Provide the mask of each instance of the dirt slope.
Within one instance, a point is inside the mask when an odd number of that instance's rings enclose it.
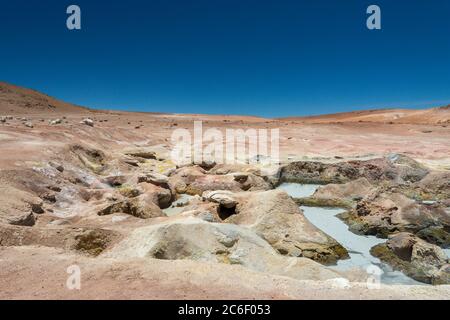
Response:
[[[384,123],[407,124],[446,124],[450,123],[450,104],[449,106],[420,110],[396,109],[367,110],[324,115],[304,117],[291,117],[281,119],[283,120],[290,120],[301,121],[307,123],[322,123],[345,122],[367,122]]]
[[[58,100],[49,96],[34,90],[21,87],[10,84],[4,82],[0,82],[0,113],[5,115],[8,114],[25,114],[48,113],[74,113],[87,112],[88,109]]]

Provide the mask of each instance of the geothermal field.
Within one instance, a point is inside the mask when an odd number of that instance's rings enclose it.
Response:
[[[320,116],[271,119],[252,116],[146,113],[96,110],[65,103],[42,93],[0,82],[0,299],[450,299],[450,106],[418,110],[393,109],[360,111]],[[267,168],[268,155],[240,153],[241,161],[223,163],[209,159],[179,163],[174,158],[173,132],[190,132],[194,138],[195,122],[201,122],[203,133],[212,129],[225,135],[227,129],[268,132],[270,144],[278,146],[276,163]],[[243,141],[243,150],[251,149],[251,139]]]

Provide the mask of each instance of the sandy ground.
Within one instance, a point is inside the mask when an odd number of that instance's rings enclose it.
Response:
[[[0,299],[161,299],[448,299],[450,295],[450,286],[387,286],[383,285],[376,289],[368,289],[365,283],[354,283],[351,287],[341,288],[336,284],[331,282],[305,281],[294,280],[290,278],[253,272],[241,267],[221,264],[207,264],[190,261],[168,261],[152,259],[144,261],[139,260],[122,262],[94,259],[68,254],[60,250],[41,247],[10,247],[0,249],[1,260]],[[66,283],[69,276],[67,268],[73,265],[79,266],[81,271],[81,290],[67,288]]]
[[[253,119],[249,121],[216,116],[162,115],[112,112],[103,113],[66,115],[68,124],[57,126],[49,126],[48,121],[61,115],[37,114],[26,116],[32,121],[34,129],[28,128],[18,121],[0,127],[0,146],[4,152],[0,158],[2,169],[20,165],[20,161],[31,161],[42,156],[43,151],[49,153],[74,140],[85,141],[92,144],[106,144],[112,148],[120,148],[127,144],[141,145],[160,144],[171,145],[171,134],[177,129],[188,129],[193,134],[193,121],[203,121],[203,133],[209,128],[217,128],[225,135],[226,129],[280,129],[280,156],[282,160],[311,159],[324,159],[330,161],[338,161],[338,159],[367,158],[394,153],[403,153],[435,168],[446,169],[450,168],[450,126],[401,124],[367,123],[311,124],[293,121]],[[78,123],[85,117],[91,117],[96,120],[95,128],[88,128]]]

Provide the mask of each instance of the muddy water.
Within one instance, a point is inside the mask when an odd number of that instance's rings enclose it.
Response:
[[[444,253],[445,251],[447,255],[450,259],[450,249],[444,249]]]
[[[391,267],[381,262],[378,258],[374,257],[370,254],[370,248],[378,244],[383,243],[387,240],[371,236],[358,235],[351,232],[346,224],[337,217],[336,215],[344,211],[343,209],[336,208],[306,207],[302,207],[305,217],[314,225],[335,239],[348,250],[351,259],[340,260],[337,265],[330,267],[339,270],[347,270],[357,268],[365,270],[370,266],[374,265],[380,268],[382,272],[380,279],[382,283],[391,284],[423,284],[410,278],[398,271],[393,271]],[[303,197],[307,197],[313,194],[320,185],[312,185],[292,183],[284,183],[277,188],[285,190],[290,195],[298,198]]]

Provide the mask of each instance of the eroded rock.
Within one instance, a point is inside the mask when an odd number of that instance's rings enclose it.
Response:
[[[450,284],[450,267],[448,257],[442,249],[435,245],[429,243],[409,233],[399,233],[394,235],[384,244],[377,245],[371,249],[371,253],[385,262],[391,265],[394,269],[399,270],[416,280],[427,283],[434,284]]]
[[[310,223],[303,215],[300,209],[287,193],[281,190],[272,190],[263,192],[242,193],[238,194],[238,204],[235,210],[235,214],[230,215],[225,221],[229,223],[233,223],[245,226],[253,230],[282,254],[297,257],[306,257],[323,263],[330,264],[335,263],[337,260],[349,257],[346,249],[337,242]]]
[[[82,124],[92,127],[94,126],[94,122],[93,120],[89,118],[87,118],[83,119],[81,122],[80,120],[80,124]]]
[[[35,214],[41,214],[45,211],[42,208],[42,200],[39,198],[27,192],[8,186],[0,186],[0,223],[23,226],[32,226],[35,224],[36,220]]]
[[[146,194],[141,195],[130,199],[125,199],[109,204],[105,205],[104,208],[100,209],[97,214],[101,216],[106,215],[117,213],[125,213],[143,219],[153,218],[158,217],[165,216],[158,205],[154,202],[154,198],[150,195]]]
[[[326,268],[319,264],[308,259],[287,257],[279,255],[268,243],[246,228],[235,225],[227,224],[209,223],[192,217],[136,229],[129,237],[118,244],[109,252],[104,254],[105,257],[122,258],[145,257],[168,260],[178,260],[185,259],[201,261],[241,265],[252,270],[287,276],[298,279],[306,279],[319,280],[338,278],[339,274]]]
[[[219,190],[215,191],[207,191],[203,193],[202,197],[206,200],[213,202],[215,202],[221,205],[226,208],[230,209],[236,207],[237,203],[236,199],[234,197],[234,193],[226,190]]]
[[[28,228],[20,226],[10,226],[0,224],[0,246],[41,246],[61,248],[68,250],[74,250],[87,255],[96,256],[105,250],[113,243],[119,240],[122,237],[117,232],[109,230],[94,228],[57,227],[37,228],[39,227]]]
[[[426,205],[415,201],[407,197],[401,193],[381,189],[374,191],[359,202],[354,209],[339,216],[348,223],[351,230],[357,233],[376,235],[382,237],[386,237],[390,234],[400,231],[404,231],[416,233],[421,235],[430,242],[446,247],[450,245],[450,235],[447,231],[450,225],[450,213],[443,207],[438,204],[434,205]]]
[[[320,184],[337,183],[344,183],[361,178],[365,178],[372,183],[378,183],[382,181],[392,181],[397,183],[416,182],[424,178],[430,172],[427,168],[410,158],[403,155],[396,154],[389,157],[362,161],[353,161],[334,163],[326,163],[310,161],[306,161],[292,162],[281,169],[281,181],[292,182]]]

